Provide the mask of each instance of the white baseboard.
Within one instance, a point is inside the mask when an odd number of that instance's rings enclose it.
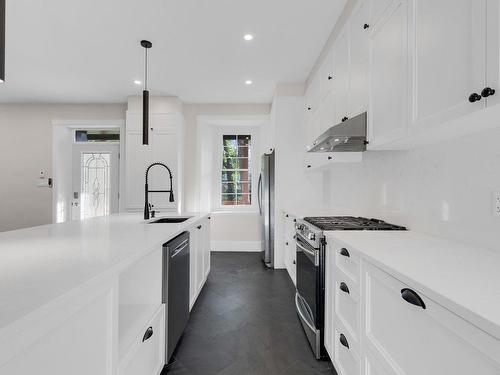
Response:
[[[261,252],[261,241],[211,241],[211,251],[224,251],[245,252]]]

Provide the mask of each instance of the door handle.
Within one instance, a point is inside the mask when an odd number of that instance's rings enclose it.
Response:
[[[177,248],[174,252],[170,257],[170,258],[174,258],[176,256],[183,250],[188,246],[187,242],[185,245],[180,248]]]
[[[259,210],[259,214],[262,214],[261,194],[262,174],[259,175],[258,186],[258,200]]]
[[[424,302],[420,296],[414,291],[408,288],[405,288],[401,290],[401,295],[403,299],[409,303],[422,308],[422,309],[426,309],[426,306]]]
[[[349,349],[349,344],[344,334],[340,334],[339,339],[340,343],[345,347]]]
[[[349,289],[346,283],[345,282],[341,282],[340,285],[340,290],[348,294],[350,293]]]
[[[146,331],[143,337],[142,342],[144,342],[151,338],[152,337],[154,332],[152,327],[149,327]]]

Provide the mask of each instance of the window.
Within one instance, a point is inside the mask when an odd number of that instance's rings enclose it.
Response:
[[[119,142],[120,138],[120,129],[97,129],[95,130],[75,130],[75,142],[80,143],[90,143],[113,142]]]
[[[223,135],[222,138],[223,147],[222,154],[221,187],[221,206],[250,206],[252,203],[252,171],[251,142],[251,135]]]

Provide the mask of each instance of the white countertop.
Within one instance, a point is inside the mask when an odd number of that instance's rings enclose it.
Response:
[[[160,249],[165,242],[191,227],[202,218],[206,217],[209,213],[185,213],[181,215],[172,214],[167,216],[193,216],[189,220],[178,224],[147,224],[139,214],[119,214],[82,221],[42,226],[0,233],[0,331],[11,324],[55,299],[64,295],[96,278],[118,273],[129,265],[152,251]]]
[[[332,231],[326,232],[327,238],[359,252],[371,262],[421,293],[500,340],[500,253],[452,242],[447,240],[411,232],[389,231]]]

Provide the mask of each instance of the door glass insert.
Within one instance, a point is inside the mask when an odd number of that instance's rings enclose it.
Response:
[[[80,218],[82,220],[98,216],[109,215],[110,211],[110,153],[93,153],[83,152],[81,160],[81,203]]]

